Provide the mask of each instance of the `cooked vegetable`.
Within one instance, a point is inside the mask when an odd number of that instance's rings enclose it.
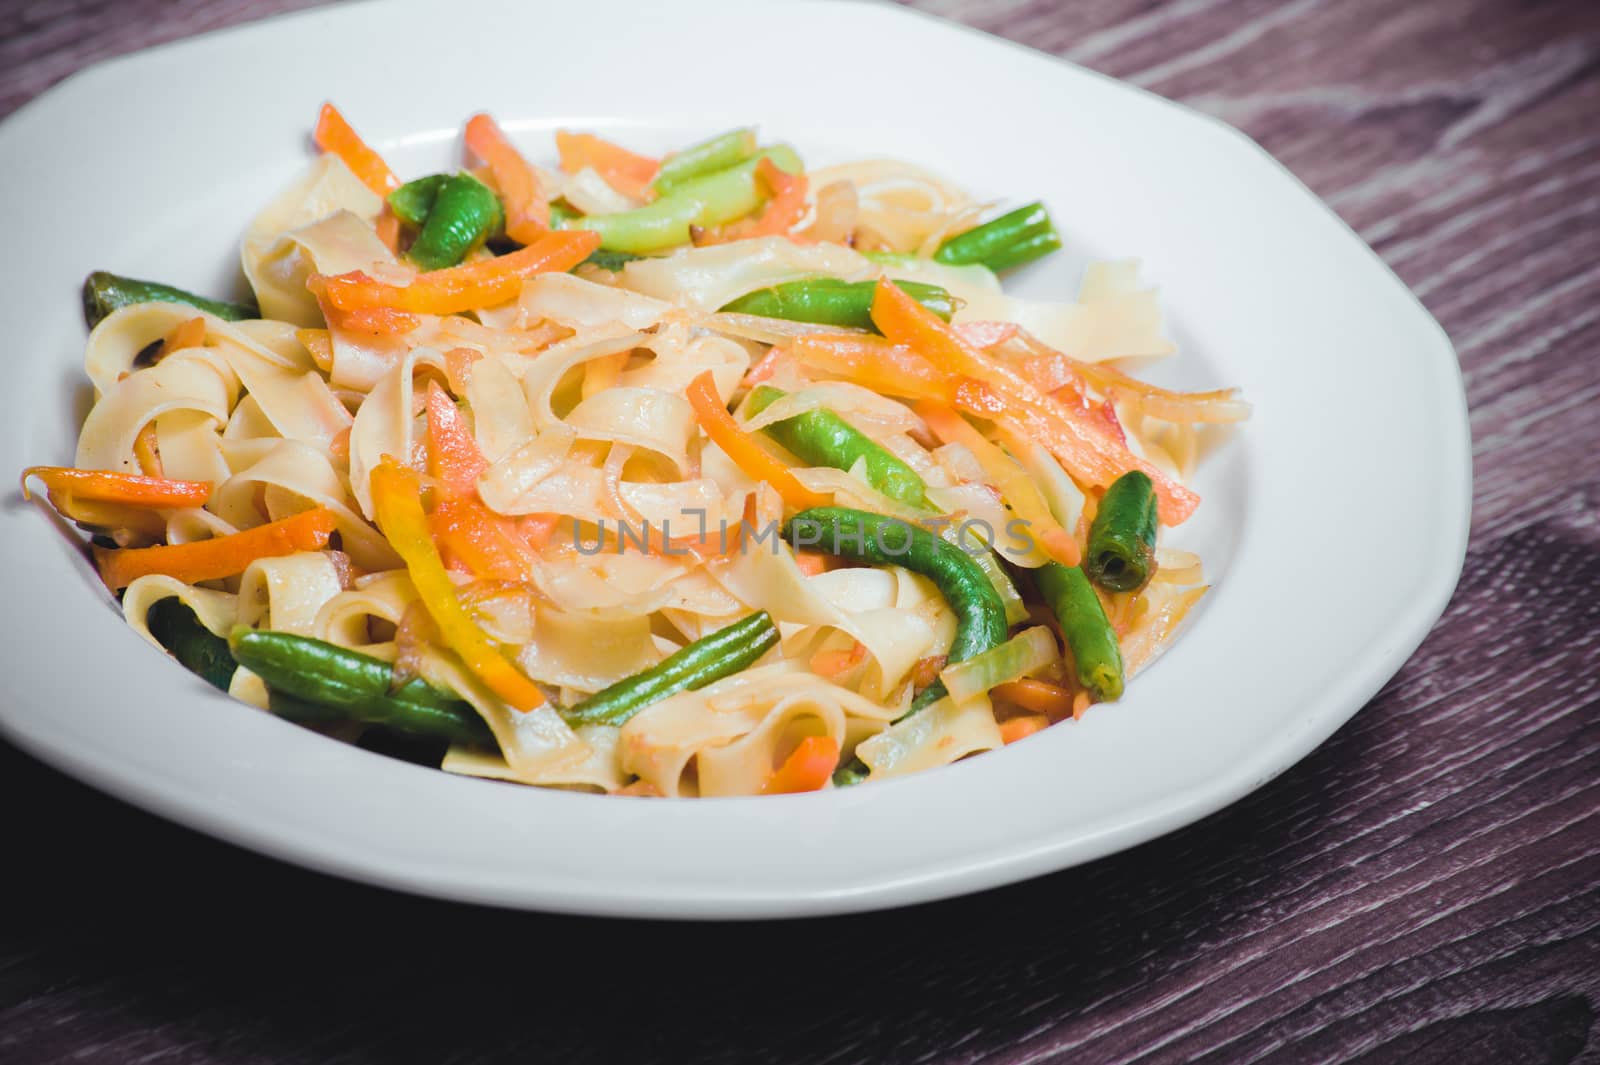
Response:
[[[449,176],[439,185],[420,232],[406,256],[424,270],[438,270],[457,265],[495,231],[505,226],[505,216],[499,200],[490,189],[471,175],[463,173]]]
[[[1048,563],[1035,571],[1035,579],[1041,594],[1057,619],[1064,639],[1072,655],[1077,678],[1096,701],[1115,701],[1122,695],[1124,684],[1124,668],[1117,637],[1087,576],[1080,567],[1067,567],[1054,563]]]
[[[381,198],[400,185],[399,181],[382,157],[365,143],[331,103],[324,103],[313,133],[314,142],[324,151],[337,155],[362,182]]]
[[[616,190],[637,199],[649,199],[651,183],[659,171],[660,163],[656,160],[630,151],[595,135],[558,130],[555,135],[562,170],[572,175],[586,168],[592,169]]]
[[[545,697],[535,684],[516,668],[486,635],[460,601],[430,534],[427,517],[422,507],[420,483],[415,472],[386,461],[372,471],[372,497],[377,525],[406,564],[407,571],[422,603],[437,626],[443,642],[461,658],[466,668],[482,680],[496,695],[518,710],[527,711],[545,703]]]
[[[770,158],[777,167],[790,173],[801,172],[801,161],[789,147],[780,145],[764,149],[756,156],[734,166],[687,180],[651,204],[625,212],[583,216],[562,223],[568,228],[598,232],[602,248],[643,254],[690,242],[690,226],[716,226],[749,215],[761,205],[765,192],[755,173],[759,159]]]
[[[602,269],[615,272],[620,270],[629,262],[637,260],[644,257],[638,254],[601,248],[592,253],[579,265],[592,265]]]
[[[304,723],[353,721],[463,745],[494,746],[493,734],[471,705],[414,677],[396,688],[392,667],[381,660],[319,640],[286,633],[239,628],[226,643],[234,661],[260,676],[270,691],[269,707],[275,714]]]
[[[104,271],[96,271],[87,276],[83,287],[82,300],[86,324],[91,329],[113,311],[124,306],[149,302],[170,302],[188,305],[228,321],[259,318],[259,310],[252,305],[212,300],[169,285],[124,277]]]
[[[562,712],[570,725],[622,725],[642,709],[680,691],[694,690],[750,667],[778,643],[778,632],[769,615],[763,610],[689,644],[651,668],[608,687]]]
[[[688,388],[687,396],[700,426],[710,440],[717,444],[740,469],[754,479],[772,485],[788,505],[797,510],[825,505],[828,501],[828,496],[809,489],[780,461],[762,449],[754,437],[739,426],[728,412],[717,391],[712,373],[708,370],[697,377]]]
[[[743,162],[756,152],[756,137],[754,129],[746,127],[726,132],[667,156],[660,164],[653,183],[654,191],[659,195],[665,195],[692,180],[714,172],[723,170]]]
[[[952,265],[981,264],[997,272],[1017,266],[1041,257],[1061,247],[1061,240],[1043,204],[1035,202],[946,240],[933,255],[936,261]]]
[[[893,285],[880,281],[874,297],[873,318],[887,339],[908,350],[902,365],[921,365],[918,378],[885,372],[885,384],[896,394],[922,398],[936,398],[987,419],[1011,422],[1019,434],[1046,446],[1072,475],[1090,485],[1108,485],[1131,468],[1146,471],[1154,484],[1163,520],[1170,525],[1180,524],[1198,507],[1199,497],[1132,453],[1124,442],[1107,434],[1101,422],[1077,407],[1044,394],[1003,361],[992,358],[965,341],[948,325]]]
[[[117,503],[130,506],[161,508],[196,507],[204,505],[211,495],[211,484],[204,482],[180,481],[134,474],[60,467],[35,466],[22,471],[23,489],[26,496],[28,477],[37,477],[44,482],[53,504],[59,509],[64,509],[59,499],[70,497],[80,500]]]
[[[420,274],[408,285],[395,285],[379,281],[360,271],[332,276],[315,275],[308,284],[338,310],[351,312],[378,309],[419,314],[445,315],[493,306],[515,298],[524,279],[540,273],[566,271],[587,257],[598,245],[598,238],[588,231],[551,232],[529,246],[503,256],[481,260],[446,269]]]
[[[924,483],[915,470],[832,411],[816,409],[765,426],[763,430],[808,465],[825,466],[848,471],[861,461],[868,485],[883,494],[913,507],[928,507]],[[752,415],[759,413],[785,393],[771,386],[760,386],[752,392],[747,404]]]
[[[318,508],[234,534],[188,543],[142,548],[109,550],[95,546],[94,557],[103,580],[111,590],[121,589],[139,577],[160,572],[190,584],[236,575],[257,559],[282,556],[325,547],[336,525],[333,513],[325,508]]]
[[[1020,679],[1059,660],[1060,656],[1056,641],[1047,628],[1041,625],[1027,629],[1010,639],[966,660],[948,666],[939,674],[951,697],[962,702],[989,691],[998,685]]]
[[[1108,488],[1101,500],[1089,533],[1084,568],[1089,577],[1100,586],[1116,592],[1136,591],[1147,584],[1155,569],[1155,547],[1157,532],[1157,505],[1151,480],[1144,472],[1135,470],[1123,475]]]
[[[793,794],[820,790],[826,786],[840,756],[839,742],[828,736],[808,736],[799,743],[796,748],[768,780],[760,794]]]
[[[721,311],[876,331],[871,316],[871,306],[876,283],[871,281],[851,282],[833,278],[817,278],[785,283],[753,291],[724,305]],[[947,322],[955,310],[954,302],[947,291],[936,286],[915,282],[896,281],[896,285]]]
[[[538,239],[550,228],[550,211],[547,197],[536,172],[515,148],[489,115],[480,113],[469,119],[465,131],[466,147],[487,164],[504,210],[504,230],[514,240],[527,246]]]
[[[407,225],[419,227],[424,224],[440,190],[452,175],[446,174],[433,174],[407,182],[388,194],[386,201],[392,213]]]
[[[228,691],[236,666],[227,640],[212,633],[201,624],[194,610],[175,596],[159,600],[150,607],[145,620],[150,633],[180,664],[219,690]]]

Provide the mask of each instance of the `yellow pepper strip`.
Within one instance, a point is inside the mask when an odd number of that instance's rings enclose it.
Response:
[[[442,639],[497,696],[520,711],[532,710],[546,702],[542,692],[498,650],[460,602],[431,536],[421,500],[421,484],[416,474],[386,458],[371,474],[372,494],[377,523],[388,541],[405,562],[419,598],[436,623]]]
[[[985,474],[1018,517],[1028,523],[1030,536],[1047,556],[1065,566],[1076,566],[1082,555],[1076,540],[1055,520],[1037,487],[1018,464],[950,407],[926,399],[915,406],[915,411],[942,441],[965,445],[976,457]]]

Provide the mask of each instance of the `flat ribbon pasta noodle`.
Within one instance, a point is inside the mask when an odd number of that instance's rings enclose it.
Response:
[[[874,623],[862,624],[859,619],[838,608],[797,567],[789,547],[776,545],[772,548],[751,544],[715,574],[717,580],[737,599],[753,609],[768,611],[782,632],[788,625],[790,635],[811,627],[829,627],[842,631],[861,643],[876,666],[875,694],[886,697],[903,679],[918,659],[940,651],[926,643],[913,627]]]
[[[671,255],[628,262],[619,275],[622,287],[702,313],[713,313],[735,298],[759,288],[822,275],[860,281],[875,276],[879,268],[860,254],[836,244],[798,245],[784,237],[772,236],[681,250]]]
[[[323,552],[302,552],[291,555],[256,560],[247,567],[241,577],[237,600],[239,624],[304,636],[316,636],[319,612],[326,603],[341,592],[340,577],[330,556]]]
[[[648,336],[639,346],[654,353],[655,358],[641,366],[623,371],[618,382],[620,387],[652,388],[682,396],[690,383],[704,371],[711,370],[720,396],[732,395],[750,364],[750,352],[738,342],[723,336],[692,334],[682,326],[667,326]]]
[[[370,571],[397,568],[402,562],[381,534],[348,505],[344,483],[323,453],[302,442],[282,439],[257,462],[239,471],[215,490],[210,505],[215,512],[239,528],[246,528],[317,506],[327,507],[335,517],[343,549],[359,567]],[[265,488],[262,497],[268,512],[263,516],[257,507],[257,488]]]
[[[587,557],[570,548],[550,557],[541,558],[534,571],[534,582],[540,593],[557,608],[573,613],[584,612],[601,618],[624,619],[636,615],[648,615],[675,600],[674,581],[685,571],[685,560],[644,554],[634,550],[621,553],[611,550]]]
[[[198,317],[206,321],[208,336],[221,320],[195,308],[171,302],[159,301],[120,307],[101,320],[90,333],[85,349],[84,364],[86,373],[94,387],[97,400],[112,391],[121,380],[135,370],[138,358],[149,346],[160,342],[182,323]],[[230,391],[237,391],[237,382],[229,379]]]
[[[519,310],[525,321],[549,320],[569,328],[580,330],[615,324],[630,330],[640,331],[655,327],[674,307],[670,302],[620,288],[598,284],[567,273],[545,273],[524,281],[518,304]]]
[[[515,780],[529,784],[561,784],[592,757],[594,751],[562,718],[553,705],[546,703],[528,711],[520,711],[508,706],[491,693],[451,655],[431,651],[423,654],[422,671],[425,680],[452,691],[474,706],[494,734],[504,760]]]
[[[151,644],[162,647],[148,628],[148,612],[158,601],[176,597],[194,612],[200,624],[213,635],[226,638],[234,625],[237,614],[237,598],[233,593],[196,587],[163,574],[153,574],[136,578],[123,592],[122,611],[130,627]]]
[[[373,620],[381,622],[390,630],[398,626],[410,604],[417,599],[417,592],[404,570],[390,570],[357,580],[352,588],[336,593],[321,605],[314,620],[312,635],[321,640],[391,661],[396,653],[391,640],[371,640]]]
[[[331,391],[322,375],[313,369],[287,369],[274,359],[264,357],[267,350],[259,346],[251,347],[224,341],[219,348],[266,420],[278,435],[308,443],[326,451],[335,437],[352,425],[352,417]]]
[[[641,614],[626,618],[602,618],[593,614],[545,609],[535,615],[533,638],[522,650],[518,662],[529,676],[548,684],[593,693],[656,664],[662,657],[652,637],[649,615]]]
[[[643,709],[621,728],[621,766],[667,795],[754,794],[775,768],[775,757],[799,734],[825,734],[844,744],[852,728],[882,729],[896,712],[794,667],[792,663],[782,662],[745,671],[696,691],[682,692]],[[698,789],[685,788],[685,768],[697,755],[709,769],[709,780],[702,778]],[[752,737],[747,743],[724,750],[744,737]]]
[[[465,387],[465,398],[473,414],[474,436],[481,452],[490,463],[494,463],[530,440],[534,433],[534,426],[528,405],[515,375],[507,364],[507,357],[491,355],[475,361]]]
[[[309,326],[320,325],[320,311],[304,284],[312,266],[292,234],[343,210],[366,224],[367,234],[372,234],[371,223],[381,210],[382,200],[365,186],[335,154],[325,152],[288,188],[253,218],[241,246],[241,264],[264,317]]]
[[[573,731],[590,750],[588,757],[569,765],[543,772],[537,783],[550,787],[610,793],[622,789],[627,777],[621,770],[618,757],[619,729],[609,726],[581,726]],[[441,766],[444,771],[460,775],[519,783],[527,783],[499,753],[453,745],[446,753]]]
[[[652,451],[662,456],[682,475],[689,470],[688,445],[697,428],[692,408],[684,396],[656,389],[616,385],[581,401],[568,415],[564,422],[581,438],[627,444]]]
[[[960,704],[946,697],[859,744],[854,753],[871,769],[873,779],[889,778],[946,765],[970,754],[998,748],[1003,744],[988,696],[981,695]]]
[[[78,468],[137,473],[141,468],[133,450],[137,438],[146,424],[170,412],[184,411],[199,414],[219,428],[226,422],[239,385],[236,377],[220,357],[200,348],[167,357],[156,365],[130,375],[110,388],[92,408],[80,433],[75,463]]]
[[[418,367],[427,366],[444,372],[443,355],[432,348],[418,348],[407,352],[386,372],[358,411],[352,424],[349,445],[349,470],[350,494],[356,501],[362,514],[369,518],[374,515],[370,483],[371,473],[387,454],[402,463],[410,463],[417,440],[414,375]]]

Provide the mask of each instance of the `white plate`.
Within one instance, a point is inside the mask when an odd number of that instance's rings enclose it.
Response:
[[[1177,645],[1116,704],[1005,750],[903,780],[812,796],[675,802],[608,799],[461,779],[348,748],[225,699],[140,642],[43,508],[11,497],[0,516],[5,735],[46,761],[135,804],[213,835],[327,872],[425,894],[545,910],[678,917],[790,916],[886,907],[972,891],[1084,862],[1189,823],[1248,793],[1305,755],[1367,701],[1413,651],[1447,602],[1463,558],[1470,503],[1469,439],[1457,362],[1445,335],[1382,263],[1294,178],[1239,132],[1161,99],[1036,53],[894,8],[847,4],[552,5],[456,0],[449,12],[473,31],[415,35],[439,10],[419,2],[329,8],[182,42],[97,67],[48,92],[0,126],[0,201],[9,205],[11,271],[0,293],[7,330],[8,415],[0,427],[0,471],[69,460],[86,401],[77,285],[95,267],[225,293],[237,284],[235,240],[249,215],[308,160],[308,128],[329,98],[408,176],[454,162],[458,127],[476,109],[492,110],[535,156],[552,156],[547,131],[558,125],[609,130],[651,150],[751,121],[815,159],[879,153],[923,162],[987,195],[1048,201],[1071,251],[1020,279],[1023,293],[1064,295],[1087,258],[1138,255],[1161,292],[1182,351],[1173,369],[1184,384],[1241,384],[1257,415],[1197,484],[1206,498],[1187,540],[1203,552],[1217,586]],[[522,42],[519,60],[475,50],[486,39]],[[732,41],[782,42],[787,59]]]

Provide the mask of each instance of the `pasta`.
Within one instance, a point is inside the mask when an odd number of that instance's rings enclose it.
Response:
[[[417,739],[413,757],[448,772],[522,784],[637,796],[710,797],[820,790],[930,769],[998,747],[1121,696],[1126,678],[1156,658],[1206,589],[1200,557],[1164,542],[1200,502],[1187,485],[1209,436],[1250,413],[1232,390],[1181,394],[1144,383],[1118,366],[1172,354],[1156,299],[1130,261],[1092,264],[1075,299],[1046,303],[1008,297],[996,275],[1059,247],[1055,227],[1040,204],[999,215],[945,179],[905,162],[873,160],[807,171],[793,150],[739,129],[656,161],[589,134],[559,134],[561,171],[531,165],[484,114],[467,125],[468,169],[403,182],[327,106],[316,135],[325,152],[248,225],[240,256],[254,304],[221,303],[162,285],[94,273],[86,284],[86,372],[96,392],[71,467],[31,467],[56,509],[91,534],[94,559],[133,630],[241,701],[348,742],[397,731]]]

